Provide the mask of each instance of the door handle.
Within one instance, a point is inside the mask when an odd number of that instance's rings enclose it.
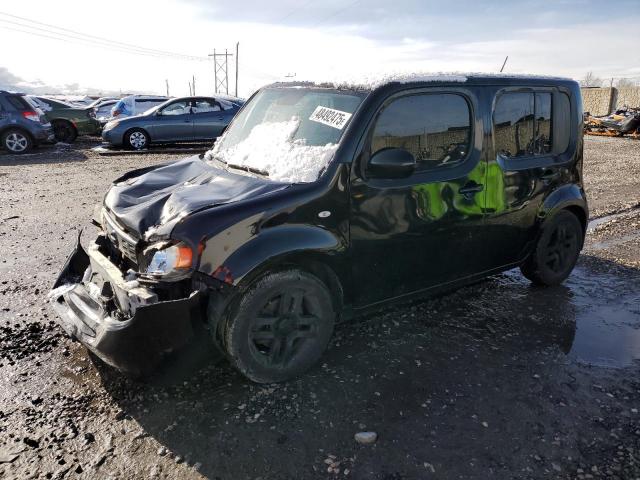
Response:
[[[191,120],[185,120],[182,122],[187,123],[191,123]]]
[[[473,182],[469,182],[459,189],[458,193],[465,197],[468,200],[472,200],[475,194],[483,191],[484,185]]]

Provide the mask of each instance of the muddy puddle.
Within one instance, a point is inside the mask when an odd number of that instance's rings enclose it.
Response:
[[[548,320],[546,324],[527,325],[529,329],[550,329],[554,335],[555,341],[570,360],[601,367],[620,368],[629,366],[640,359],[640,273],[634,270],[623,276],[607,273],[597,273],[586,267],[577,267],[567,281],[562,286],[547,288],[537,288],[529,286],[528,282],[519,273],[509,272],[500,282],[511,289],[516,297],[520,296],[521,308],[539,313]],[[543,333],[536,330],[535,335]]]
[[[626,309],[629,306],[616,305],[590,306],[590,308],[578,316],[576,323],[576,335],[569,356],[579,362],[605,367],[622,367],[630,365],[640,358],[640,313],[637,309],[635,313]],[[640,298],[636,298],[636,306],[640,300]]]

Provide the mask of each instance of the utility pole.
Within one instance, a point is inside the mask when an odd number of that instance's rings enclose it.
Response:
[[[168,79],[165,80],[166,86],[166,96],[169,97],[169,84]]]
[[[214,75],[215,93],[224,90],[227,95],[228,93],[228,57],[233,57],[233,54],[228,53],[227,49],[225,49],[225,53],[217,53],[214,48],[214,53],[207,56],[213,57],[214,63]]]
[[[189,88],[189,96],[192,96],[192,91],[191,82],[188,82]]]
[[[195,96],[196,94],[196,88],[195,75],[192,75],[192,81],[193,91],[192,95]]]
[[[236,66],[235,79],[235,95],[237,98],[238,94],[238,86],[239,56],[239,42],[237,42],[236,45],[236,53],[235,57],[236,63],[235,68]]]
[[[502,73],[506,65],[508,58],[509,58],[508,55],[507,55],[500,70],[500,73]]]

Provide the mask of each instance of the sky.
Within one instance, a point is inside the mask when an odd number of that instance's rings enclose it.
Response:
[[[113,0],[109,2],[26,0],[0,3],[0,87],[43,93],[165,93],[168,80],[170,96],[189,95],[189,82],[195,77],[196,94],[214,93],[214,66],[209,53],[226,51],[234,54],[239,41],[239,95],[245,98],[262,85],[285,79],[349,78],[387,72],[497,72],[508,54],[505,72],[568,76],[580,80],[589,70],[602,79],[631,77],[640,82],[640,53],[637,29],[629,26],[640,24],[640,0],[617,0],[613,9],[601,0],[519,0],[501,1],[457,0],[448,2],[427,0],[241,0],[227,1],[205,0]],[[235,57],[229,57],[229,94],[235,93]]]

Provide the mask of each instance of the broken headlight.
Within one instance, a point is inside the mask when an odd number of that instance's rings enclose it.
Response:
[[[172,245],[160,244],[156,246],[152,246],[148,250],[155,250],[145,272],[148,275],[158,276],[178,275],[183,274],[189,271],[193,265],[194,258],[193,251],[189,246],[183,243],[179,243]]]
[[[108,122],[107,122],[103,129],[105,132],[110,130],[116,127],[120,123],[119,120],[112,120]]]

